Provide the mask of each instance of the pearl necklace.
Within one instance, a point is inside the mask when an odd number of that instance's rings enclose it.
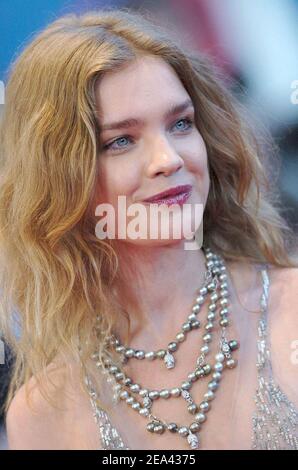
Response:
[[[196,318],[209,294],[210,300],[203,338],[204,343],[200,350],[194,370],[189,373],[186,380],[177,388],[158,390],[149,390],[136,383],[115,365],[109,357],[104,359],[104,370],[100,363],[96,362],[96,366],[105,374],[109,374],[108,383],[113,385],[114,394],[113,399],[116,404],[120,399],[141,415],[150,419],[146,428],[148,432],[162,434],[167,430],[173,433],[177,433],[182,437],[186,437],[188,443],[192,449],[198,449],[200,441],[198,434],[207,418],[206,413],[212,408],[210,403],[215,397],[215,393],[221,382],[223,371],[237,366],[237,359],[232,358],[232,352],[240,347],[237,340],[228,340],[226,331],[231,322],[227,317],[229,313],[228,304],[228,287],[226,269],[223,259],[206,248],[206,268],[204,285],[199,289],[199,295],[186,322],[182,324],[182,330],[176,336],[176,340],[169,343],[167,348],[156,351],[147,352],[123,346],[113,334],[109,338],[111,346],[121,355],[121,362],[125,364],[131,358],[152,360],[157,359],[163,359],[167,369],[172,369],[176,366],[173,353],[177,351],[180,343],[186,339],[187,333],[201,327],[201,322]],[[165,422],[151,413],[154,401],[160,398],[164,399],[181,397],[186,401],[188,412],[194,416],[194,421],[188,426]],[[207,363],[205,359],[209,352],[212,339],[212,333],[219,303],[219,324],[221,328],[221,333],[214,364]],[[194,382],[209,376],[212,372],[212,378],[208,383],[206,392],[199,406],[195,402],[190,392]],[[98,357],[98,353],[94,353],[91,358],[96,361]],[[143,401],[137,400],[133,395],[139,395]]]

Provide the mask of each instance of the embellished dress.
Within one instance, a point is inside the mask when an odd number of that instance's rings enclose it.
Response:
[[[252,380],[254,393],[243,400],[245,390],[245,384],[242,392],[237,386],[238,381],[235,388],[235,402],[230,424],[235,428],[233,445],[226,449],[281,450],[298,450],[298,409],[284,392],[276,379],[273,367],[272,369],[270,338],[268,332],[268,304],[270,281],[268,266],[255,266],[261,275],[262,283],[260,306],[254,329],[248,334],[248,324],[243,320],[239,327],[245,333],[240,342],[241,346],[244,350],[243,354],[247,353],[250,340],[254,335],[255,360],[251,369],[256,381]],[[108,413],[97,405],[96,392],[90,378],[86,373],[85,377],[93,411],[93,415],[98,427],[99,443],[99,449],[104,450],[118,449],[123,450],[132,449],[127,444],[125,435],[113,425]],[[247,406],[245,402],[249,402],[247,414],[250,422],[243,437],[241,437],[241,429],[245,427],[239,417],[237,419],[237,409],[242,406]],[[251,436],[247,443],[247,435]]]

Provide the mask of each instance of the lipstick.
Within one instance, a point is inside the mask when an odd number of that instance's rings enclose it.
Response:
[[[161,204],[165,204],[169,206],[174,204],[183,205],[189,198],[191,194],[192,190],[192,185],[180,185],[175,187],[174,187],[157,194],[142,201],[148,203],[154,203],[159,205]]]

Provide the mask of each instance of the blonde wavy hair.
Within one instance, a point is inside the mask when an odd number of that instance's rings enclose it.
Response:
[[[96,118],[95,87],[99,79],[105,72],[119,69],[145,53],[161,58],[174,69],[193,101],[196,112],[196,124],[206,144],[211,184],[204,217],[204,242],[227,259],[251,262],[265,262],[282,267],[293,265],[287,242],[290,231],[277,208],[279,201],[274,194],[265,171],[265,156],[277,153],[268,136],[257,137],[242,107],[231,91],[228,83],[210,59],[185,47],[146,12],[134,12],[126,8],[100,10],[81,15],[70,14],[57,19],[36,36],[12,64],[6,89],[6,103],[1,122],[1,183],[0,199],[1,299],[0,330],[13,351],[15,360],[5,411],[19,388],[35,376],[42,393],[50,401],[45,385],[48,379],[48,367],[62,350],[66,361],[69,354],[84,364],[97,347],[101,365],[109,352],[107,340],[121,312],[112,294],[112,283],[119,274],[117,254],[110,240],[99,240],[95,235],[94,219],[90,209],[97,179],[100,154],[99,123]]]

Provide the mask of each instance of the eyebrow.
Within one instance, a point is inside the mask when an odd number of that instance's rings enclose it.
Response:
[[[109,123],[100,126],[100,133],[106,130],[125,129],[133,127],[140,125],[144,126],[145,122],[143,119],[135,118],[128,118],[117,122]],[[179,104],[172,105],[165,113],[164,118],[167,119],[172,116],[180,113],[184,111],[190,107],[195,108],[191,99],[187,99],[187,100]]]

